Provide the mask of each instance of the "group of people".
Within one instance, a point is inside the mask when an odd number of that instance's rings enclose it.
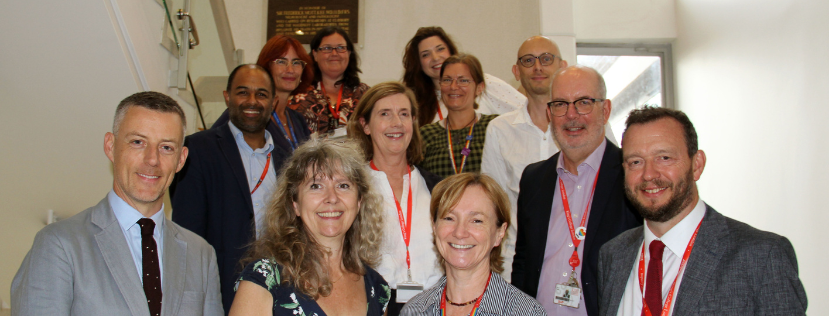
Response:
[[[721,215],[701,200],[696,185],[707,161],[688,116],[677,110],[648,107],[631,112],[620,150],[606,126],[612,108],[602,76],[593,68],[567,65],[554,41],[538,36],[527,39],[519,48],[512,70],[525,95],[485,72],[476,57],[460,52],[441,27],[421,27],[407,45],[403,59],[405,73],[402,82],[386,82],[370,87],[360,82],[357,56],[345,31],[325,28],[311,42],[312,56],[293,38],[277,35],[268,41],[255,64],[239,66],[230,73],[224,96],[228,109],[212,128],[185,137],[185,115],[173,99],[156,92],[138,92],[119,103],[111,132],[105,135],[104,151],[114,165],[113,189],[98,205],[40,231],[12,284],[13,315],[93,314],[168,315],[474,315],[805,314],[807,303],[792,245],[783,237],[756,229]],[[162,198],[169,187],[173,221],[165,219]]]

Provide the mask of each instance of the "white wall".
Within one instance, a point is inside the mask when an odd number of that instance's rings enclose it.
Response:
[[[822,298],[829,290],[829,278],[825,272],[828,249],[825,232],[829,217],[824,199],[829,189],[826,178],[829,174],[829,166],[826,162],[829,128],[825,122],[829,114],[829,107],[823,95],[829,85],[829,62],[826,57],[829,53],[829,2],[821,0],[714,1],[678,0],[677,5],[678,38],[674,50],[678,106],[693,120],[699,134],[700,146],[707,153],[708,163],[699,183],[701,197],[720,212],[758,228],[784,235],[791,240],[797,253],[801,277],[809,297],[809,313],[815,315],[829,315],[829,303]]]

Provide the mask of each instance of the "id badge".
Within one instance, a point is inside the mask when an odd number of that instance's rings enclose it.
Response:
[[[424,285],[414,282],[402,282],[397,284],[396,301],[398,303],[405,303],[409,300],[416,295],[420,293],[424,290]]]
[[[577,279],[575,277],[575,272],[572,272],[569,281],[566,283],[561,283],[556,285],[555,297],[554,298],[554,303],[561,305],[570,307],[574,308],[578,308],[580,303],[581,294],[581,290],[578,283]]]
[[[332,134],[330,134],[329,138],[334,139],[344,138],[347,136],[347,132],[346,127],[339,127],[335,129],[334,130]]]

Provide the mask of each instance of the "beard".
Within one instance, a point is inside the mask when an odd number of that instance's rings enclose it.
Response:
[[[692,202],[692,194],[691,186],[694,181],[692,169],[690,167],[685,177],[675,184],[670,183],[659,179],[648,182],[644,182],[633,188],[626,186],[625,191],[628,198],[641,216],[648,221],[663,223],[675,217]],[[657,205],[646,206],[643,202],[637,199],[636,193],[646,188],[650,182],[658,187],[669,187],[673,193],[668,202],[661,206]]]
[[[240,105],[229,111],[230,121],[240,130],[247,133],[256,133],[264,130],[269,122],[270,118],[266,108],[248,105]],[[263,115],[257,118],[249,118],[243,115],[243,111],[247,109],[254,109],[257,108],[262,111]]]

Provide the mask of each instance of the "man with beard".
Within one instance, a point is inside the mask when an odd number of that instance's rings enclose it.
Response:
[[[623,160],[626,194],[634,206],[645,219],[645,225],[629,230],[610,241],[601,249],[599,263],[600,315],[692,315],[701,314],[724,315],[805,315],[807,300],[804,289],[799,279],[797,261],[793,247],[785,237],[762,231],[722,215],[699,199],[696,182],[702,174],[706,161],[705,153],[698,148],[696,131],[686,115],[678,110],[650,107],[632,111],[626,122],[627,127],[623,140]]]
[[[511,283],[528,294],[538,299],[550,315],[598,315],[598,288],[596,282],[599,250],[604,243],[619,234],[642,223],[641,219],[632,209],[624,196],[620,149],[605,138],[605,128],[611,109],[611,101],[606,99],[606,89],[602,76],[590,67],[569,66],[553,75],[551,97],[546,112],[555,139],[562,151],[548,159],[527,166],[520,180],[517,204],[517,237]]]
[[[277,171],[289,154],[279,147],[275,147],[272,136],[266,129],[274,106],[274,84],[268,70],[256,65],[241,65],[231,72],[224,96],[231,120],[225,125],[196,133],[187,137],[184,144],[190,149],[190,157],[170,188],[173,207],[172,220],[182,226],[205,238],[216,250],[220,275],[220,281],[223,304],[226,311],[230,309],[234,295],[233,287],[240,271],[239,261],[246,251],[248,245],[259,233],[271,194],[275,188]]]

